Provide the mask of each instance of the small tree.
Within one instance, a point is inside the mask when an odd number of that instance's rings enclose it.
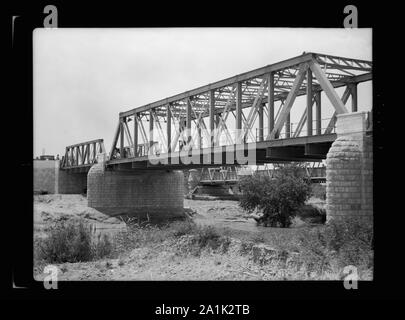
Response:
[[[255,175],[242,178],[240,182],[240,188],[242,192],[239,205],[245,210],[251,212],[256,209],[261,210],[264,214],[260,219],[266,226],[269,225],[273,227],[289,227],[292,222],[292,218],[296,215],[297,211],[305,202],[311,194],[310,184],[301,173],[302,171],[296,166],[284,166],[276,169],[272,178],[268,176]]]

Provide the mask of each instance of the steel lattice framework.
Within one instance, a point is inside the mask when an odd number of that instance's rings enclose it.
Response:
[[[91,166],[92,164],[97,163],[97,155],[101,153],[105,153],[105,151],[103,139],[94,140],[72,145],[66,147],[65,154],[62,159],[61,166],[63,168],[78,168]]]
[[[109,156],[109,164],[115,164],[145,160],[149,154],[168,157],[182,150],[200,150],[218,146],[244,144],[252,142],[272,142],[282,139],[329,135],[333,133],[336,115],[349,112],[345,104],[351,96],[351,112],[357,112],[357,84],[363,82],[372,80],[372,62],[363,60],[340,57],[316,53],[304,53],[302,55],[241,74],[120,113]],[[291,131],[290,112],[297,97],[306,95],[306,103],[299,121]],[[321,92],[324,92],[334,109],[334,114],[326,123],[322,117]],[[343,95],[339,98],[335,88],[346,87]]]

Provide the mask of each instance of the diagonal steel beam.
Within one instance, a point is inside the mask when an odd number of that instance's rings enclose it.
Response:
[[[342,101],[338,96],[332,85],[321,68],[318,62],[317,62],[313,60],[309,62],[309,65],[314,74],[322,88],[325,93],[329,99],[335,109],[337,114],[347,113],[348,111]]]
[[[328,134],[331,133],[335,125],[336,119],[337,119],[336,115],[337,115],[336,111],[335,111],[332,116],[330,120],[326,129],[325,130],[324,134]],[[345,90],[343,94],[341,99],[344,105],[345,105],[350,95],[351,91],[351,85],[348,85]]]
[[[297,123],[297,128],[293,135],[293,137],[298,137],[301,132],[303,127],[306,122],[307,118],[307,109],[304,109],[304,111],[300,119],[298,125]],[[311,108],[312,107],[315,101],[316,96],[316,92],[313,96],[311,104]]]
[[[127,122],[126,120],[124,123],[124,128],[127,140],[131,149],[131,147],[133,148],[134,146],[131,134],[130,133]]]
[[[166,152],[167,150],[167,141],[165,137],[160,123],[155,111],[153,111],[152,114],[154,121],[158,130],[158,134],[161,140],[162,140],[163,148],[164,151],[162,152]]]
[[[234,86],[232,93],[231,93],[227,102],[224,108],[224,109],[223,113],[219,116],[220,119],[217,127],[217,131],[215,137],[215,141],[218,141],[220,135],[225,128],[226,137],[232,141],[232,138],[231,138],[229,133],[225,123],[229,114],[230,110],[229,109],[231,102],[234,100],[236,92],[235,93],[236,89]]]
[[[116,147],[118,140],[118,138],[120,130],[120,121],[119,121],[117,126],[115,132],[112,145],[110,152],[110,156],[109,154],[110,160],[112,156]]]
[[[181,135],[181,131],[180,129],[181,124],[180,117],[180,113],[178,119],[173,113],[172,109],[170,108],[171,117],[172,117],[174,125],[174,128],[176,132],[175,136],[171,145],[171,151],[174,152],[178,141]],[[178,126],[179,128],[177,128],[175,120],[177,120]]]
[[[145,129],[143,125],[143,123],[139,116],[139,114],[136,118],[137,123],[138,121],[138,126],[140,129],[141,135],[144,142],[144,147],[147,153],[149,151],[149,147],[150,145],[149,140],[146,133]]]
[[[270,139],[274,139],[277,135],[278,136],[285,122],[295,100],[298,91],[305,77],[305,74],[308,68],[309,67],[307,63],[301,63],[297,76],[294,81],[293,85],[286,99],[285,103],[275,124],[274,128],[270,134]]]
[[[255,98],[255,99],[253,103],[244,127],[243,134],[244,140],[246,136],[248,131],[251,131],[251,129],[257,117],[259,108],[261,104],[261,102],[263,98],[264,92],[266,90],[267,82],[268,84],[268,79],[264,78],[266,79],[263,79]]]

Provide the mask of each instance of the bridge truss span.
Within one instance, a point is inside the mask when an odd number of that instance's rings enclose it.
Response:
[[[81,169],[88,170],[93,164],[97,163],[97,156],[106,152],[104,145],[103,139],[98,139],[71,145],[66,147],[65,154],[62,158],[61,165],[60,165],[62,169]]]
[[[334,132],[337,115],[358,111],[357,85],[372,80],[372,61],[341,57],[309,52],[302,55],[247,72],[120,113],[108,158],[107,165],[115,166],[121,165],[130,168],[151,168],[155,166],[149,161],[151,157],[165,160],[167,165],[171,166],[171,159],[179,158],[181,153],[194,154],[212,154],[216,152],[224,153],[221,148],[229,146],[239,146],[256,149],[258,163],[278,161],[319,161],[325,159],[327,150],[336,137]],[[333,114],[325,116],[325,100],[333,107]],[[292,108],[301,115],[296,123],[291,121]],[[301,105],[297,106],[297,98],[302,96],[306,97]],[[342,96],[336,92],[338,88],[345,88]],[[350,97],[351,107],[347,106]]]

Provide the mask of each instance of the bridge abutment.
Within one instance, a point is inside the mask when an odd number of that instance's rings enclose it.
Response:
[[[106,168],[103,163],[97,163],[91,167],[88,173],[87,190],[88,206],[98,210],[109,215],[127,215],[154,220],[167,219],[179,217],[184,217],[184,177],[182,171],[174,171],[162,170],[156,171],[134,170],[123,171]]]
[[[33,167],[34,193],[63,194],[78,194],[85,193],[87,186],[87,174],[82,172],[74,173],[69,172],[60,168],[60,160],[34,160]]]
[[[342,114],[337,116],[336,127],[337,138],[333,143],[327,155],[326,177],[327,183],[326,189],[327,199],[327,221],[349,217],[354,217],[372,219],[373,211],[373,158],[372,133],[367,131],[368,125],[370,120],[368,112],[353,112],[355,113]]]

